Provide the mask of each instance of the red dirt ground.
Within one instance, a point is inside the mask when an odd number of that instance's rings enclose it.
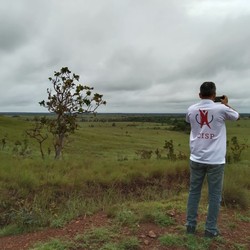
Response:
[[[92,216],[81,217],[72,221],[63,228],[57,229],[45,229],[41,231],[23,234],[22,235],[10,236],[0,238],[0,250],[26,250],[39,241],[45,241],[51,238],[67,238],[71,239],[75,236],[82,233],[90,228],[107,226],[112,224],[112,220],[103,212],[100,212]],[[223,238],[225,242],[223,249],[237,249],[232,247],[234,243],[248,245],[250,250],[250,223],[242,221],[236,220],[234,212],[230,210],[224,210],[219,219],[219,223]],[[158,240],[158,237],[164,234],[169,233],[183,234],[183,230],[181,230],[175,225],[164,228],[152,223],[145,223],[138,226],[137,236],[140,240],[141,244],[140,249],[149,250],[186,249],[184,248],[175,248],[173,247],[169,248],[161,246]],[[185,214],[175,213],[173,216],[177,224],[181,226],[185,225]],[[222,249],[218,242],[214,241],[211,249]],[[130,232],[129,228],[124,228],[123,234],[129,235],[133,235],[135,234]],[[203,232],[199,232],[196,237],[203,237]],[[154,235],[149,236],[150,232]],[[203,220],[204,218],[199,219]]]

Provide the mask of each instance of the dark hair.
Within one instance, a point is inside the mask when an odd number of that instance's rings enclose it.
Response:
[[[200,95],[203,97],[210,97],[214,94],[216,94],[216,86],[214,82],[204,82],[200,87]]]

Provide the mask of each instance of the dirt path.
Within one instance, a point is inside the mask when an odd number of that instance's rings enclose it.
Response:
[[[92,216],[81,217],[76,220],[72,221],[63,228],[57,229],[46,229],[41,231],[30,233],[20,235],[4,237],[0,238],[0,250],[23,250],[27,249],[37,242],[42,241],[48,240],[50,238],[61,238],[59,237],[65,238],[67,237],[72,239],[75,235],[79,234],[92,227],[99,227],[107,225],[110,222],[105,213],[99,213]]]
[[[91,216],[82,217],[72,221],[63,228],[59,229],[46,229],[41,231],[20,235],[4,237],[0,238],[0,250],[23,250],[28,249],[35,243],[48,240],[50,238],[67,238],[71,239],[89,229],[93,227],[98,227],[107,226],[112,224],[112,220],[108,218],[106,214],[101,212]],[[250,248],[250,223],[243,220],[236,220],[233,211],[224,211],[221,215],[219,221],[221,231],[223,235],[223,239],[225,242],[225,249],[233,249],[234,243],[241,244]],[[136,236],[140,239],[141,245],[140,249],[149,250],[155,249],[159,250],[170,249],[184,249],[182,248],[165,248],[161,246],[157,240],[158,236],[168,233],[172,233],[183,234],[183,229],[181,232],[179,227],[173,226],[164,228],[152,223],[145,223],[139,225]],[[185,214],[175,214],[174,217],[177,225],[185,225]],[[134,235],[129,229],[124,228],[124,233]],[[149,237],[149,232],[153,232],[156,237]],[[213,249],[220,249],[216,247],[216,240],[213,244]],[[203,237],[202,232],[200,232],[196,237]]]

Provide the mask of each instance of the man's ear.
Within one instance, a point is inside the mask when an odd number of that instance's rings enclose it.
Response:
[[[201,93],[199,93],[199,96],[202,100],[202,96]]]

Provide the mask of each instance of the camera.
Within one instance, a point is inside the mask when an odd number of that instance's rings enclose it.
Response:
[[[214,100],[214,102],[220,102],[222,101],[220,100],[225,98],[224,94],[223,96],[216,96]]]

